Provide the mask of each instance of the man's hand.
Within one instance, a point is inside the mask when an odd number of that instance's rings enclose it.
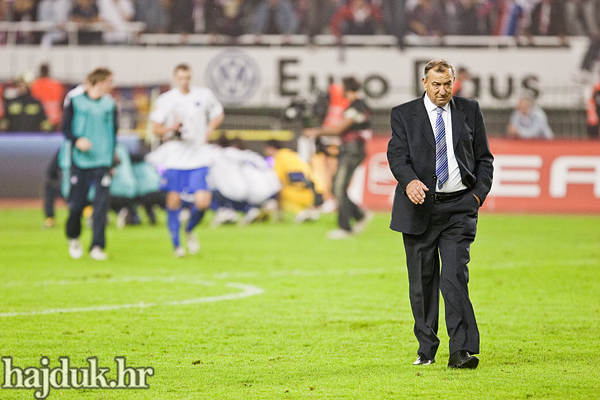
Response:
[[[92,142],[88,139],[84,137],[80,137],[82,138],[77,139],[75,143],[75,147],[79,150],[83,152],[85,152],[89,151],[92,147]]]
[[[423,204],[426,196],[425,192],[429,190],[426,185],[422,182],[418,180],[412,180],[407,186],[405,191],[410,200],[415,204]]]
[[[478,203],[479,206],[481,206],[481,201],[479,197],[477,195],[473,194],[473,195],[476,199]]]
[[[166,137],[167,134],[172,133],[177,131],[181,128],[182,124],[179,122],[177,122],[170,126],[166,126],[162,124],[154,122],[153,125],[153,133],[159,137]]]
[[[307,137],[310,138],[317,137],[319,132],[319,128],[305,128],[302,130],[302,134]]]

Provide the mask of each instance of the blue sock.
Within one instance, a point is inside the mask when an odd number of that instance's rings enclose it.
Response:
[[[201,221],[204,215],[205,211],[204,209],[200,210],[199,211],[196,207],[192,207],[191,211],[191,215],[186,228],[186,232],[191,232]]]
[[[171,238],[174,248],[180,247],[179,235],[180,225],[179,219],[180,209],[173,210],[167,209],[167,224],[170,234]]]

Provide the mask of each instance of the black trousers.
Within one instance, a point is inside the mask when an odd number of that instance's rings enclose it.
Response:
[[[427,231],[420,235],[403,234],[408,269],[410,301],[415,322],[414,331],[419,343],[418,354],[428,359],[434,359],[440,342],[437,336],[439,313],[439,296],[440,290],[444,300],[446,325],[449,337],[449,348],[450,354],[460,350],[466,350],[473,354],[479,353],[480,338],[474,313],[468,291],[469,274],[467,265],[470,260],[470,246],[475,237],[479,205],[475,197],[469,192],[459,198],[444,202],[435,202]]]
[[[60,181],[47,181],[45,185],[44,192],[44,213],[46,218],[54,218],[55,214],[55,203],[56,199],[62,198],[62,194],[60,188]]]
[[[364,219],[364,213],[356,204],[352,202],[347,193],[352,177],[355,171],[365,158],[365,146],[364,142],[351,142],[349,143],[343,143],[340,148],[340,152],[338,158],[338,166],[334,177],[332,191],[338,202],[338,224],[339,228],[349,231],[351,230],[350,219],[359,220]]]
[[[93,185],[95,189],[95,197],[92,203],[94,209],[92,217],[93,223],[93,237],[90,249],[95,246],[105,247],[105,231],[108,207],[109,190],[111,179],[108,167],[102,167],[87,169],[83,169],[73,166],[71,177],[71,186],[68,203],[69,209],[69,216],[67,221],[66,230],[67,237],[71,239],[80,237],[81,231],[81,219],[83,210],[87,204],[87,198],[89,189]]]

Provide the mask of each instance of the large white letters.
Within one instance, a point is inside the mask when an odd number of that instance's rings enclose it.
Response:
[[[492,187],[490,192],[490,196],[503,197],[539,197],[541,193],[541,189],[539,184],[540,178],[540,174],[539,170],[542,165],[542,158],[538,155],[496,155],[494,161],[494,178]]]
[[[589,184],[593,185],[594,191],[594,197],[600,198],[600,157],[594,156],[559,156],[553,162],[550,173],[551,178],[549,191],[551,197],[558,198],[564,198],[567,194],[567,186],[570,184]]]

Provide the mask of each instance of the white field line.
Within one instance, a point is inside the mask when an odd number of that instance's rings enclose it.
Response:
[[[191,284],[199,284],[209,286],[215,285],[217,283],[206,280],[198,280],[199,276],[203,279],[212,279],[219,280],[234,279],[257,278],[313,277],[346,276],[350,276],[373,275],[387,273],[406,273],[405,267],[401,266],[397,267],[369,268],[347,270],[343,269],[319,270],[309,271],[299,269],[291,270],[282,270],[266,272],[251,271],[235,272],[224,271],[205,276],[199,275],[172,277],[131,277],[109,278],[80,278],[40,281],[36,282],[14,281],[4,283],[0,283],[0,288],[5,288],[22,286],[35,287],[80,284],[91,283],[100,284],[104,283],[108,284],[115,283],[140,282],[141,283],[158,281],[168,283],[173,283],[179,281]]]
[[[211,303],[229,300],[235,300],[258,295],[263,294],[263,289],[249,284],[233,283],[225,283],[224,286],[241,290],[241,292],[182,300],[151,303],[147,303],[143,302],[127,304],[107,305],[73,308],[66,308],[48,309],[24,312],[8,312],[0,313],[0,317],[12,317],[23,316],[46,315],[60,313],[95,312],[137,308],[141,309],[163,305],[172,306],[185,305],[203,303]],[[145,282],[156,281],[173,282],[177,280],[172,278],[151,278],[147,277],[137,278],[128,277],[120,280],[114,279],[102,281],[105,282],[109,281],[113,283],[122,282]],[[62,285],[73,284],[92,283],[89,281],[72,281],[69,283],[66,281],[55,281],[54,284]],[[191,281],[187,280],[184,282],[195,284],[210,286],[214,286],[215,282],[197,281]],[[39,282],[45,285],[52,284],[49,282]],[[93,283],[98,283],[101,281],[94,281]]]

